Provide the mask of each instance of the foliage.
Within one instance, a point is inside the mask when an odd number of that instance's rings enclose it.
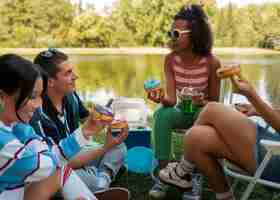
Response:
[[[26,0],[1,0],[0,13],[0,21],[2,32],[0,40],[1,40],[1,46],[18,47],[18,46],[29,47],[37,47],[45,44],[39,41],[54,40],[59,40],[61,34],[67,30],[66,28],[70,26],[73,16],[74,7],[65,0],[38,0],[34,1]]]
[[[104,19],[96,14],[93,10],[90,10],[85,12],[80,15],[76,16],[73,20],[72,26],[70,28],[67,36],[65,40],[65,44],[66,43],[73,46],[82,47],[103,47],[108,46],[110,41],[108,40],[107,35],[109,36],[109,34],[106,35],[106,24]]]
[[[238,7],[234,4],[230,4],[222,8],[218,8],[215,0],[170,0],[166,1],[160,0],[116,0],[112,11],[107,11],[105,16],[101,16],[97,14],[93,6],[89,6],[85,9],[72,5],[69,0],[38,0],[34,1],[26,0],[1,0],[0,5],[0,47],[44,47],[48,46],[69,47],[109,47],[132,46],[164,46],[168,40],[166,32],[170,29],[173,17],[180,8],[187,3],[204,3],[204,7],[215,34],[215,46],[222,46],[261,47],[276,48],[274,44],[270,45],[280,34],[280,30],[278,26],[280,23],[280,3],[267,3],[263,5],[249,5],[245,7]]]

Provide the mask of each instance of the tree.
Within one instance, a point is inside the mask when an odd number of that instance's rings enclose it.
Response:
[[[0,16],[2,25],[7,29],[8,36],[1,37],[3,43],[10,43],[12,40],[11,44],[16,46],[33,47],[40,46],[41,39],[47,37],[51,39],[55,38],[56,34],[59,34],[64,31],[68,31],[65,29],[71,24],[74,13],[74,10],[72,4],[65,0],[38,0],[34,1],[26,0],[7,0],[3,2],[0,8]]]
[[[103,17],[97,15],[94,11],[95,10],[89,10],[84,12],[80,15],[75,17],[73,21],[73,23],[68,33],[66,43],[71,46],[92,47],[105,47],[110,45],[111,39],[111,34],[109,29],[109,25],[106,22]]]

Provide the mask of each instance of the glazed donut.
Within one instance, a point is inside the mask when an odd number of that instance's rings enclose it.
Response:
[[[128,128],[128,123],[126,121],[122,120],[115,120],[111,123],[111,127],[114,129],[119,129]]]
[[[92,113],[95,120],[98,120],[106,122],[112,122],[114,117],[113,113],[110,108],[105,107],[97,104],[94,104],[93,107],[93,113]]]
[[[216,72],[218,77],[224,79],[222,78],[227,78],[231,77],[235,75],[239,77],[240,77],[241,69],[239,65],[230,65],[232,66],[222,67],[218,69],[217,70]]]

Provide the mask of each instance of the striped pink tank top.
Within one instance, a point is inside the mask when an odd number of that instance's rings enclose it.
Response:
[[[199,89],[199,90],[204,92],[207,97],[208,95],[208,81],[210,72],[209,67],[207,60],[208,57],[205,57],[201,58],[199,62],[195,66],[191,65],[186,65],[184,64],[179,56],[174,56],[172,64],[172,67],[175,77],[176,90],[182,91],[181,90],[185,87],[191,87]]]

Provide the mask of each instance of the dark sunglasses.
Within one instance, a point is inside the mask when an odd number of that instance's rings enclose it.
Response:
[[[173,29],[170,31],[168,31],[168,36],[173,39],[179,39],[180,38],[182,34],[189,33],[192,31],[190,30],[185,30]]]
[[[53,48],[49,48],[49,49],[40,53],[40,57],[41,56],[45,58],[51,58],[60,51],[56,50],[58,49]]]

